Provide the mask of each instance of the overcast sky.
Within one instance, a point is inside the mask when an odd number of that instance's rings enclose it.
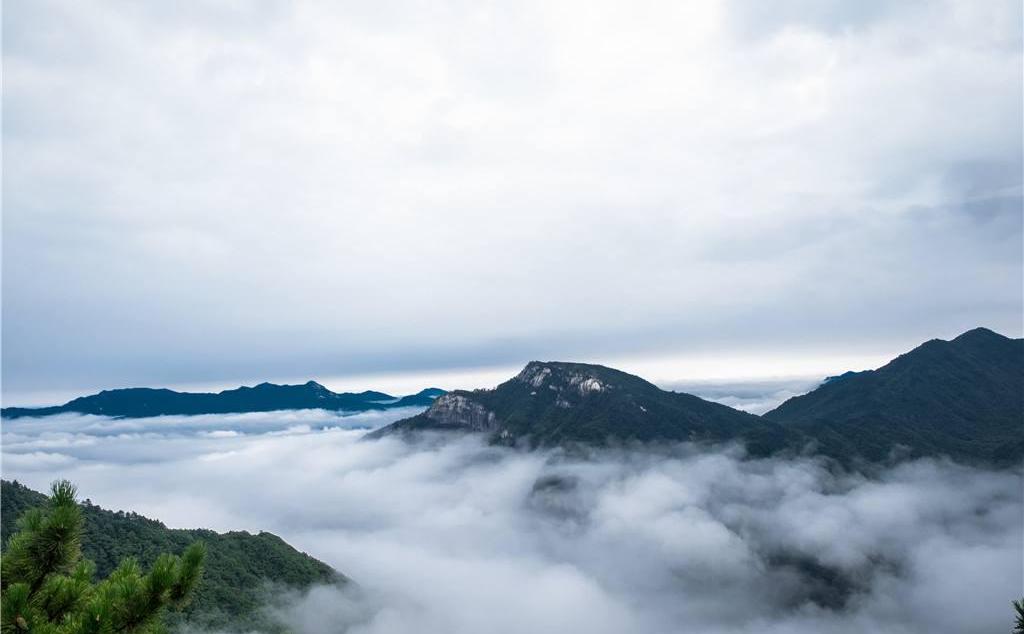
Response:
[[[795,374],[874,364],[924,340],[983,325],[1020,337],[1022,308],[1022,21],[1020,0],[907,2],[862,1],[698,2],[95,2],[9,0],[3,5],[3,390],[9,401],[31,393],[134,385],[227,384],[258,379],[395,376],[491,376],[532,359],[647,360],[670,376]]]

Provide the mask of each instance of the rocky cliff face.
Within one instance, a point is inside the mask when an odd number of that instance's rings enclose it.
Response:
[[[546,388],[558,392],[567,391],[574,392],[581,396],[596,392],[602,392],[610,389],[610,385],[603,382],[594,371],[588,371],[587,367],[580,364],[567,365],[536,362],[531,362],[513,379],[536,388]],[[599,366],[589,366],[594,369]]]
[[[497,426],[496,415],[477,402],[472,400],[471,396],[463,393],[449,393],[437,398],[432,406],[422,415],[439,426],[464,428],[469,431],[485,432],[495,430]]]
[[[665,441],[722,441],[742,438],[762,454],[784,445],[784,433],[778,426],[748,414],[690,395],[664,391],[638,377],[603,366],[577,363],[535,361],[526,365],[521,372],[492,390],[456,391],[438,398],[427,412],[395,423],[373,433],[372,437],[429,430],[485,432],[494,443],[540,446],[580,443],[595,444]]]

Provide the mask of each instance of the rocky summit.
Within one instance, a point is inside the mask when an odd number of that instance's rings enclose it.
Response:
[[[611,444],[630,442],[743,440],[753,453],[768,453],[788,446],[790,433],[778,424],[689,394],[666,391],[639,377],[604,366],[580,363],[532,361],[520,373],[492,390],[454,391],[438,398],[427,411],[374,432],[373,437],[424,430],[449,430],[487,433],[493,442],[508,444],[526,444],[533,447],[570,443]]]
[[[596,364],[530,361],[518,374],[493,390],[453,391],[437,399],[427,411],[374,432],[371,437],[428,430],[486,433],[492,442],[536,447],[581,443],[601,445],[629,442],[695,441],[700,442],[740,441],[756,456],[780,452],[814,452],[846,462],[879,462],[901,457],[943,455],[970,462],[1013,464],[1024,457],[1024,342],[979,327],[949,341],[931,340],[876,370],[849,372],[828,379],[809,393],[791,399],[760,418],[689,394],[666,391],[636,376]]]

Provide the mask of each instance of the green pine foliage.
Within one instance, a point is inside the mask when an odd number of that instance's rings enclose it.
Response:
[[[160,522],[135,513],[105,510],[86,500],[80,506],[84,519],[81,547],[83,555],[94,563],[99,577],[106,577],[113,573],[124,558],[133,557],[144,567],[152,566],[163,552],[179,552],[198,539],[206,544],[206,556],[203,580],[189,603],[180,611],[169,612],[165,619],[169,626],[186,623],[200,629],[235,631],[272,630],[274,624],[269,621],[263,609],[274,594],[282,590],[301,591],[318,584],[344,584],[349,580],[329,566],[295,549],[272,533],[227,532],[222,534],[203,529],[170,529]],[[5,544],[17,529],[16,519],[26,511],[47,504],[47,497],[16,482],[2,481],[0,540]]]
[[[69,481],[61,480],[52,484],[51,495],[45,506],[26,511],[17,522],[18,531],[9,538],[0,565],[0,633],[5,634],[125,634],[159,632],[163,630],[163,616],[167,608],[180,609],[187,604],[202,576],[206,551],[202,542],[191,543],[180,556],[160,553],[146,573],[135,558],[127,557],[102,581],[94,584],[95,564],[82,558],[83,513],[76,500],[76,489]]]
[[[1020,601],[1014,600],[1013,605],[1015,613],[1015,626],[1012,634],[1024,634],[1024,597]]]

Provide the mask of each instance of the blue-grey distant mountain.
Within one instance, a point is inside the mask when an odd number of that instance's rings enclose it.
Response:
[[[763,417],[815,440],[821,453],[837,456],[858,456],[871,460],[885,459],[895,451],[912,455],[947,455],[959,459],[1007,463],[1019,461],[1024,454],[1024,340],[1010,338],[979,327],[950,340],[931,340],[876,370],[844,374],[826,382],[807,394],[790,399]]]
[[[77,398],[63,405],[39,408],[4,408],[1,415],[5,418],[73,413],[136,418],[166,415],[193,415],[260,412],[299,409],[322,409],[336,411],[356,412],[404,407],[428,407],[444,390],[429,388],[413,395],[397,397],[382,392],[336,393],[313,381],[300,385],[282,385],[262,383],[253,387],[241,387],[216,393],[197,393],[179,392],[167,389],[137,388],[106,390],[96,394]]]
[[[635,442],[743,440],[752,453],[762,455],[795,445],[795,435],[774,422],[684,393],[666,391],[638,377],[604,366],[579,363],[533,361],[518,374],[493,390],[453,391],[439,397],[426,412],[373,432],[370,437],[427,430],[473,431],[486,433],[497,443],[549,446],[570,443],[611,444]]]

